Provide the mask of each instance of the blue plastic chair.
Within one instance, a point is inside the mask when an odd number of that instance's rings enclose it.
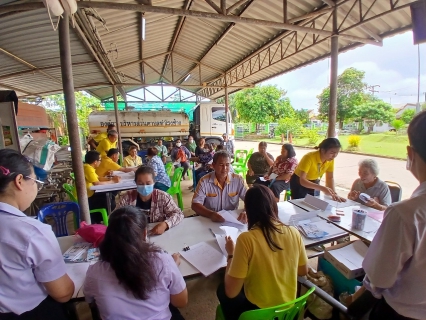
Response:
[[[45,223],[45,219],[48,215],[54,219],[56,227],[56,237],[61,237],[70,235],[68,230],[66,221],[67,219],[67,215],[70,211],[74,213],[74,220],[76,231],[80,223],[80,216],[79,207],[77,203],[73,202],[60,202],[56,203],[50,204],[41,208],[38,214],[38,220]]]

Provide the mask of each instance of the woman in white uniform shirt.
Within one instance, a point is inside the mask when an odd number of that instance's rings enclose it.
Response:
[[[32,217],[28,217],[22,212],[28,208],[36,197],[40,183],[36,180],[32,165],[27,158],[16,151],[3,148],[0,152],[0,320],[66,320],[61,303],[66,302],[71,298],[74,291],[74,284],[67,274],[65,264],[58,243],[50,226],[42,223]]]
[[[426,133],[426,112],[421,112],[411,122],[408,129],[409,146],[407,146],[408,157],[407,162],[407,169],[413,174],[420,184],[409,199],[391,205],[385,212],[385,218],[370,246],[363,262],[363,267],[366,273],[364,285],[376,298],[380,299],[371,312],[369,320],[426,319],[426,279],[425,275],[426,265],[426,145],[425,141]]]

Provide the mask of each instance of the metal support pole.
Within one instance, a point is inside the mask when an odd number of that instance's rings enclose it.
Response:
[[[337,18],[337,6],[334,6],[333,11],[333,32],[334,34],[331,39],[331,57],[330,80],[330,101],[328,117],[329,121],[328,130],[328,137],[335,137],[336,135],[335,129],[337,116],[337,89],[338,67],[338,51]]]
[[[229,125],[229,105],[228,88],[229,87],[225,86],[225,105],[226,121],[226,133],[229,134],[228,123]]]
[[[59,23],[59,41],[60,57],[62,80],[64,96],[68,130],[70,142],[72,162],[72,166],[75,177],[78,202],[80,209],[80,218],[90,224],[91,222],[89,210],[88,201],[83,164],[80,141],[79,128],[75,103],[73,76],[72,65],[69,29],[69,16],[65,11],[62,18]]]
[[[118,135],[118,142],[117,142],[120,155],[120,159],[122,159],[123,155],[122,145],[121,136],[120,122],[119,119],[118,106],[116,90],[116,86],[114,84],[113,86],[113,90],[114,108],[115,114],[116,128]]]

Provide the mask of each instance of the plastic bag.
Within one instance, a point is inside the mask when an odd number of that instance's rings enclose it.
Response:
[[[319,319],[330,319],[332,316],[333,307],[317,296],[315,292],[309,296],[307,303],[308,309],[310,313]],[[314,269],[309,268],[307,279],[319,287],[331,296],[335,295],[334,294],[334,289],[332,281],[330,277],[326,275],[321,271],[316,272]]]
[[[49,140],[33,140],[28,143],[23,152],[23,154],[30,158],[34,165],[46,171],[50,170],[55,160],[55,153],[60,150],[60,146]]]
[[[81,222],[80,227],[76,232],[77,236],[78,235],[86,241],[93,244],[94,247],[98,247],[104,238],[107,227],[105,225],[99,224],[94,224],[88,225],[85,221]]]

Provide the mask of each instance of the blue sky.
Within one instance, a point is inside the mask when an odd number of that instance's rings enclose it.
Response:
[[[382,47],[368,45],[343,53],[339,55],[339,74],[347,68],[352,67],[365,71],[365,81],[370,85],[381,85],[374,89],[380,91],[375,94],[384,100],[393,104],[417,101],[417,84],[418,64],[417,45],[413,45],[412,31],[385,39]],[[295,108],[318,109],[316,96],[321,93],[322,89],[329,85],[329,58],[314,64],[274,78],[264,82],[263,84],[273,84],[287,91],[287,95]],[[426,81],[426,44],[421,44],[420,48],[421,66],[421,91],[420,102],[425,101]]]

